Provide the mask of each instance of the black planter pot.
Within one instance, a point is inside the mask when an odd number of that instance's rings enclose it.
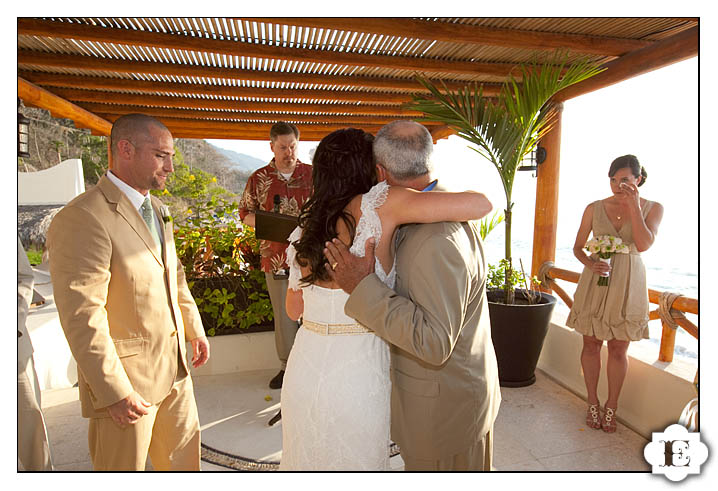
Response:
[[[541,293],[541,299],[538,304],[530,305],[525,301],[524,291],[516,289],[516,296],[517,304],[509,305],[496,301],[503,298],[504,290],[492,290],[487,292],[491,325],[492,339],[497,359],[500,385],[504,387],[523,387],[533,384],[536,379],[534,374],[551,318],[556,302],[556,298],[546,293]]]

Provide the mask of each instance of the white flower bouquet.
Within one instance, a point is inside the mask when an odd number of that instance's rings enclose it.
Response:
[[[608,235],[602,235],[600,236],[595,236],[586,243],[585,249],[593,254],[597,254],[601,261],[608,263],[612,256],[619,253],[624,254],[629,254],[629,245],[623,244],[621,238]],[[602,275],[598,280],[598,286],[607,286],[609,273],[607,272]]]

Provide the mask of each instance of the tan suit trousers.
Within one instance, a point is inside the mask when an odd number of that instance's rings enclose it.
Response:
[[[280,361],[282,370],[286,370],[286,364],[298,330],[298,322],[290,319],[286,312],[286,297],[288,285],[288,279],[278,280],[274,279],[272,273],[265,273],[266,281],[274,316],[275,342],[278,357]]]
[[[90,454],[94,470],[101,471],[144,471],[148,454],[155,471],[199,471],[201,454],[200,443],[200,426],[191,377],[187,376],[175,382],[168,396],[160,403],[149,408],[149,413],[139,419],[137,423],[123,427],[118,426],[111,418],[90,418],[88,437]]]
[[[44,419],[40,406],[41,395],[32,357],[28,357],[26,362],[18,366],[18,397],[17,401],[18,409],[18,458],[25,471],[53,471],[49,446]]]
[[[405,464],[405,471],[492,471],[493,445],[493,427],[484,437],[467,450],[459,454],[448,456],[438,460],[432,460],[414,459],[410,455],[406,455],[402,447],[401,454]]]

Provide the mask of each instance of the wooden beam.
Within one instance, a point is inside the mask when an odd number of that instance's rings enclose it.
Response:
[[[33,84],[28,81],[18,77],[18,97],[23,100],[25,104],[47,109],[53,117],[72,119],[75,123],[76,127],[85,128],[89,128],[93,130],[93,134],[98,134],[108,136],[111,130],[111,123],[46,90]]]
[[[241,122],[194,120],[179,118],[172,118],[164,117],[159,119],[171,130],[176,129],[190,130],[193,129],[201,131],[208,130],[216,130],[258,132],[268,135],[273,123]],[[327,124],[321,124],[301,123],[296,125],[300,132],[309,132],[309,133],[326,130],[330,132],[339,129],[344,129],[348,125],[335,123]],[[353,127],[372,133],[378,131],[382,125],[354,124]],[[102,114],[106,119],[113,122],[122,115],[120,114]]]
[[[114,103],[128,105],[208,109],[243,110],[257,111],[312,112],[337,113],[420,117],[424,114],[417,111],[408,110],[396,105],[340,104],[326,104],[278,102],[262,102],[170,96],[141,95],[113,92],[75,89],[53,88],[52,92],[69,100],[80,102],[93,102],[106,103],[110,101]]]
[[[173,128],[171,132],[174,138],[203,139],[218,139],[241,140],[269,141],[269,132],[255,132],[235,130],[218,130],[214,129],[200,130],[193,129]],[[308,131],[300,133],[300,141],[319,141],[334,130],[320,130],[310,132]]]
[[[201,52],[209,52],[233,56],[265,58],[312,63],[366,67],[376,67],[423,72],[454,73],[506,77],[510,72],[519,75],[514,63],[490,63],[400,56],[374,55],[300,48],[289,48],[256,43],[246,43],[174,34],[169,34],[118,28],[110,28],[86,24],[33,19],[29,18],[18,18],[17,35],[26,35],[120,44]]]
[[[18,75],[38,85],[49,87],[64,87],[90,89],[99,89],[125,91],[165,92],[212,96],[300,99],[344,101],[374,103],[388,103],[401,104],[412,100],[411,94],[406,94],[362,91],[353,90],[343,91],[300,89],[275,89],[255,87],[245,87],[226,85],[163,82],[106,77],[87,77],[75,75],[54,74],[42,72],[19,71]],[[490,88],[485,94],[490,95],[494,89]]]
[[[126,105],[95,103],[80,103],[79,106],[91,112],[98,114],[104,113],[121,114],[128,114],[140,112],[151,116],[162,117],[213,120],[241,120],[246,121],[251,120],[301,122],[335,123],[352,124],[385,124],[396,119],[406,119],[396,116],[368,116],[313,114],[297,114],[274,112],[248,112],[209,110],[189,110],[169,108],[145,107]],[[441,123],[423,122],[428,126],[440,125]]]
[[[456,131],[446,125],[441,124],[438,126],[430,127],[429,131],[432,137],[434,144],[441,139],[447,138],[452,135],[456,134]],[[428,122],[420,121],[425,125],[429,124]]]
[[[584,81],[568,87],[554,96],[554,100],[563,101],[606,87],[630,78],[697,56],[699,36],[698,26],[657,42],[649,47],[628,54],[605,65],[606,70]]]
[[[558,217],[559,181],[561,137],[561,125],[563,104],[558,103],[552,129],[542,139],[540,143],[546,151],[546,160],[538,166],[536,188],[534,230],[532,251],[532,267],[531,276],[538,276],[541,265],[547,261],[555,262],[557,223]],[[547,287],[541,290],[550,291]]]
[[[28,65],[69,69],[92,70],[117,73],[171,75],[182,77],[190,77],[248,81],[261,81],[282,83],[317,84],[323,85],[365,87],[392,89],[404,89],[424,93],[424,88],[413,79],[398,79],[386,77],[375,77],[356,75],[331,75],[239,69],[235,68],[153,62],[133,61],[80,55],[48,53],[18,49],[18,65]],[[463,87],[469,82],[442,80],[452,91]],[[432,79],[433,83],[440,84],[439,79]],[[486,88],[492,87],[487,83]]]
[[[247,18],[241,20],[269,23],[275,25],[286,25],[355,32],[366,32],[394,37],[399,36],[430,41],[436,41],[537,50],[570,49],[571,51],[605,56],[620,56],[631,51],[651,45],[651,41],[632,39],[624,39],[577,34],[568,34],[488,27],[440,21],[432,21],[404,18],[326,18]]]

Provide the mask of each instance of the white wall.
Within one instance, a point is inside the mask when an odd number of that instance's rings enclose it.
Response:
[[[246,371],[269,369],[282,369],[277,356],[274,335],[274,331],[228,335],[209,337],[210,349],[210,359],[205,365],[197,369],[191,368],[192,376],[216,375]],[[188,359],[191,359],[191,346],[188,345]]]
[[[66,204],[75,197],[85,191],[84,178],[81,159],[68,159],[57,165],[48,169],[35,172],[18,172],[18,205],[26,205]]]

